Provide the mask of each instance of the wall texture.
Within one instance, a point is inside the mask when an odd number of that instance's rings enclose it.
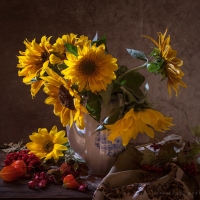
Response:
[[[127,54],[126,48],[132,48],[143,51],[147,54],[150,53],[153,44],[147,39],[142,37],[142,35],[148,35],[157,39],[157,32],[164,32],[167,27],[171,38],[171,46],[178,51],[178,57],[184,61],[182,68],[185,74],[183,81],[188,85],[188,89],[181,89],[180,96],[169,98],[167,91],[166,81],[160,82],[161,77],[149,73],[145,70],[140,71],[145,75],[150,87],[150,91],[149,98],[162,113],[174,118],[173,122],[177,125],[165,134],[173,133],[183,135],[185,138],[190,139],[190,127],[200,124],[200,89],[199,78],[200,68],[199,64],[200,52],[200,4],[199,0],[190,0],[186,1],[178,0],[120,0],[116,1],[108,0],[40,0],[1,0],[0,3],[0,53],[1,57],[0,62],[1,85],[0,90],[0,143],[9,142],[18,142],[21,138],[25,142],[29,141],[28,135],[40,128],[45,127],[49,129],[56,124],[61,130],[63,128],[58,117],[53,114],[53,106],[44,105],[44,100],[47,96],[41,90],[33,100],[30,94],[30,87],[22,83],[22,78],[17,75],[18,70],[16,67],[18,61],[17,57],[19,50],[24,51],[25,49],[23,42],[26,37],[30,41],[35,38],[38,43],[43,35],[52,36],[52,44],[56,38],[71,32],[81,35],[88,35],[92,40],[97,30],[100,36],[106,33],[109,52],[115,57],[117,57],[119,65],[126,65],[130,68],[136,66],[141,63]]]

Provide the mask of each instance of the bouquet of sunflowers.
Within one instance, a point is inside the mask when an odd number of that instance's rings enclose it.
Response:
[[[72,33],[64,35],[56,40],[55,44],[50,44],[51,37],[43,36],[39,45],[34,38],[31,42],[26,39],[24,43],[26,47],[25,51],[20,51],[18,58],[19,62],[16,66],[19,68],[18,75],[24,77],[23,82],[31,87],[30,91],[33,98],[42,87],[44,91],[48,96],[44,102],[54,106],[54,115],[59,116],[63,127],[67,126],[71,127],[75,123],[79,129],[84,129],[86,122],[84,120],[85,115],[89,115],[100,124],[93,132],[107,129],[110,133],[107,139],[114,142],[116,138],[121,137],[123,145],[126,146],[132,138],[135,139],[139,133],[145,133],[152,138],[154,137],[154,132],[163,132],[169,129],[173,125],[171,117],[166,117],[160,112],[154,109],[147,97],[149,86],[146,84],[143,91],[141,88],[145,81],[145,77],[137,71],[143,68],[156,75],[161,75],[162,80],[167,80],[167,87],[170,97],[173,89],[177,97],[180,86],[187,87],[185,83],[181,80],[184,75],[180,68],[183,64],[182,60],[176,57],[177,52],[170,47],[170,36],[166,36],[167,29],[164,34],[158,32],[158,42],[148,36],[144,36],[152,41],[155,45],[150,55],[146,56],[143,52],[133,49],[127,49],[128,53],[133,57],[144,61],[143,65],[130,69],[125,66],[119,66],[117,60],[108,51],[106,43],[106,35],[99,38],[97,33],[91,41],[87,36],[81,35],[80,37]],[[23,147],[19,144],[10,146],[6,151],[7,155],[4,161],[5,166],[0,172],[0,177],[7,181],[12,181],[20,177],[29,176],[33,179],[28,182],[29,188],[43,188],[51,183],[62,184],[67,188],[77,188],[81,191],[85,191],[87,187],[85,181],[78,178],[87,175],[88,169],[84,160],[76,155],[69,143],[64,130],[58,131],[57,127],[53,126],[49,133],[46,128],[39,128],[38,132],[34,132],[29,137],[31,141]],[[101,121],[101,112],[103,107],[117,101],[117,103],[106,118]],[[157,159],[153,152],[145,151],[143,160],[143,164],[151,164]],[[159,155],[170,146],[161,147],[157,145],[153,144],[154,151],[161,148]],[[171,155],[166,158],[174,157],[175,153],[173,148]],[[179,162],[185,164],[187,160],[181,160],[179,155]],[[194,151],[199,152],[198,144]],[[192,171],[193,175],[197,175],[197,171]],[[195,133],[199,134],[199,126]],[[147,157],[148,162],[144,162]]]
[[[166,36],[167,29],[164,34],[158,32],[158,42],[148,36],[144,36],[152,41],[155,46],[148,57],[143,52],[133,49],[127,49],[128,53],[133,57],[144,61],[144,65],[130,69],[125,66],[119,66],[116,59],[109,52],[106,43],[106,36],[98,37],[98,33],[91,41],[87,36],[81,35],[80,37],[72,33],[64,35],[56,40],[54,44],[50,44],[51,37],[43,36],[39,45],[34,38],[31,42],[25,39],[24,43],[26,47],[25,51],[20,51],[19,62],[17,66],[19,68],[18,75],[24,77],[23,82],[28,85],[31,85],[31,94],[33,98],[44,85],[43,90],[48,96],[44,103],[54,106],[54,114],[60,117],[61,125],[71,127],[74,122],[81,129],[85,128],[84,115],[89,115],[100,123],[102,106],[106,105],[117,99],[121,100],[119,105],[112,109],[109,115],[100,124],[95,131],[107,129],[110,133],[107,139],[113,141],[120,136],[125,147],[131,139],[135,139],[138,133],[145,133],[153,139],[155,131],[159,132],[163,132],[173,126],[172,122],[172,118],[165,116],[154,108],[147,98],[148,84],[145,85],[145,90],[140,89],[146,79],[138,70],[145,68],[150,72],[161,76],[163,80],[167,80],[167,87],[170,97],[174,89],[176,97],[179,92],[179,86],[187,87],[185,83],[181,80],[184,75],[180,68],[183,64],[182,60],[176,57],[177,52],[170,47],[170,36]]]

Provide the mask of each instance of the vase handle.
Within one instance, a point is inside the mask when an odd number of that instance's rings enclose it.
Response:
[[[67,134],[71,148],[77,153],[84,158],[85,158],[85,144],[86,140],[85,133],[85,129],[82,130],[77,127],[75,123],[70,127],[68,126],[66,127],[67,133]]]

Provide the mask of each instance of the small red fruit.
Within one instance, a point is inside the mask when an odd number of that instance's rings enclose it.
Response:
[[[38,187],[41,188],[45,188],[47,185],[47,181],[43,179],[38,183]]]
[[[28,184],[29,188],[34,189],[35,188],[37,184],[36,181],[32,180],[33,181],[29,181]]]
[[[18,173],[15,167],[13,166],[7,166],[3,168],[0,172],[0,178],[1,178],[6,181],[15,181],[13,180],[17,179],[18,175]]]
[[[78,190],[82,192],[85,192],[87,188],[87,185],[83,183],[79,185]]]
[[[22,160],[18,160],[14,161],[11,165],[11,166],[15,167],[17,172],[18,172],[18,177],[20,177],[27,173],[26,166],[25,162]]]
[[[75,180],[73,175],[72,174],[68,174],[70,175],[65,176],[63,180],[63,186],[67,188],[74,189],[79,187],[79,183]]]

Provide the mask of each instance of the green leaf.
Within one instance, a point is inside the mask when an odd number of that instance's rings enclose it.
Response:
[[[63,75],[61,73],[61,69],[59,67],[60,65],[64,67],[65,64],[61,65],[63,64],[53,64],[49,63],[48,67],[50,68],[56,73],[60,76],[63,77]]]
[[[109,84],[109,86],[108,84],[105,92],[105,90],[101,90],[99,93],[99,95],[102,97],[103,101],[103,105],[107,105],[109,102],[111,98],[111,96],[113,89],[113,84]]]
[[[96,41],[92,41],[91,45],[92,43],[92,45],[96,43],[96,45],[97,47],[101,45],[102,44],[106,45],[105,46],[105,51],[108,52],[106,42],[106,35],[104,34],[100,39]]]
[[[104,119],[103,123],[106,124],[112,124],[116,122],[120,117],[121,112],[122,108],[123,107],[116,107],[115,109],[114,107],[111,111],[109,116],[105,119]]]
[[[136,102],[137,100],[129,91],[122,86],[120,87],[124,93],[128,96],[128,102],[132,103],[130,102]]]
[[[94,94],[90,92],[90,94],[88,91],[88,98],[86,106],[86,108],[89,112],[91,117],[95,119],[96,121],[100,122],[101,112],[101,103],[98,95]]]
[[[68,67],[64,62],[62,63],[57,65],[58,69],[61,71],[67,68]]]
[[[65,46],[68,52],[69,52],[77,57],[78,55],[77,47],[69,43],[65,43]]]
[[[141,162],[141,165],[148,164],[152,164],[156,159],[156,154],[150,150],[148,148],[144,147],[145,148],[143,152],[143,158]]]
[[[114,83],[113,86],[113,93],[123,93],[123,91],[122,87],[129,92],[136,98],[139,100],[140,98],[140,100],[145,98],[145,96],[141,89],[136,87],[137,88],[129,88],[125,86],[122,86],[119,84]]]
[[[123,74],[127,71],[128,71],[128,68],[125,66],[120,66],[116,72],[115,73],[117,77],[121,76]]]
[[[132,57],[144,60],[148,61],[148,59],[144,53],[144,52],[139,51],[137,50],[131,49],[127,49],[128,52]]]
[[[147,66],[147,70],[152,73],[158,71],[160,69],[160,65],[159,65],[155,63],[148,63]]]
[[[96,121],[100,122],[101,107],[100,102],[96,101],[88,101],[86,105],[86,107],[90,114],[92,118],[94,118]]]
[[[99,126],[97,128],[94,132],[103,130],[107,129],[103,126],[109,124],[113,124],[120,118],[121,110],[123,108],[119,107],[117,108],[113,108],[110,113],[110,115],[106,118],[104,119],[103,123]]]
[[[127,88],[131,88],[133,89],[138,88],[142,85],[145,80],[145,77],[141,74],[140,73],[133,70],[130,70],[130,71],[124,74],[115,80],[115,82],[121,85],[123,85],[127,87]]]

